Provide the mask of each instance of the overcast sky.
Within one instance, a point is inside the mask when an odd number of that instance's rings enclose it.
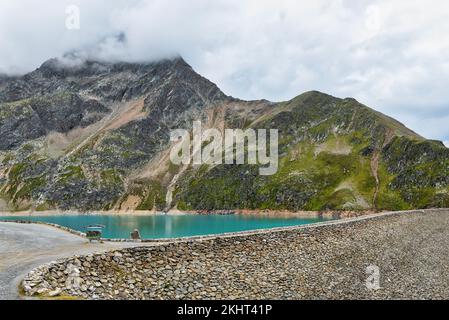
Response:
[[[318,0],[312,1],[210,0],[127,0],[0,0],[0,72],[13,73],[29,72],[51,57],[60,56],[69,50],[80,49],[102,58],[129,61],[152,60],[179,54],[200,73],[215,83],[227,94],[244,99],[257,99],[264,98],[274,101],[287,100],[307,90],[318,90],[340,97],[354,97],[363,103],[396,118],[425,137],[442,140],[449,146],[449,0]],[[73,8],[69,5],[77,5],[80,13],[80,29],[76,28]],[[126,42],[116,42],[118,33],[125,36]]]

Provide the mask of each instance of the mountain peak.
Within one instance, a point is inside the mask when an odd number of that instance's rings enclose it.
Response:
[[[45,77],[60,76],[60,77],[71,76],[89,76],[115,72],[129,71],[134,72],[145,72],[150,70],[155,67],[160,66],[179,68],[191,68],[191,66],[187,64],[183,58],[179,56],[171,59],[164,59],[156,61],[135,62],[115,61],[109,61],[98,59],[86,59],[75,56],[65,56],[61,58],[52,58],[46,61],[37,69],[34,71],[41,74]]]

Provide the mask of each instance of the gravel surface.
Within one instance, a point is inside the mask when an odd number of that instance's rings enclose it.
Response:
[[[79,254],[87,254],[95,252],[101,252],[138,245],[134,243],[95,243],[89,244],[86,239],[69,233],[50,226],[35,224],[19,224],[7,222],[0,222],[0,300],[19,298],[18,289],[18,285],[25,274],[35,267],[54,260]]]
[[[99,255],[77,257],[37,269],[27,277],[26,283],[28,294],[39,293],[67,294],[96,299],[212,299],[220,298],[233,299],[449,299],[449,210],[427,210],[392,214],[328,224],[315,227],[305,227],[289,230],[181,243],[174,243],[148,248],[131,248]],[[68,274],[77,281],[77,285],[68,285]]]

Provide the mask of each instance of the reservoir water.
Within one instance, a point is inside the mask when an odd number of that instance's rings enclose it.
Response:
[[[0,216],[0,220],[25,220],[34,222],[38,221],[52,223],[67,227],[78,231],[85,232],[85,227],[94,224],[100,224],[106,226],[103,230],[103,237],[108,239],[129,238],[131,230],[138,229],[143,239],[173,238],[227,233],[232,232],[274,228],[279,227],[296,226],[325,221],[330,220],[325,218],[300,218],[296,217],[282,218],[275,217],[247,215],[172,215],[168,214],[154,215],[66,215],[36,216]]]

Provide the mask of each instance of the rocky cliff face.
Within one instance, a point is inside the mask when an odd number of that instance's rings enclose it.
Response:
[[[75,64],[55,59],[47,61],[38,69],[21,77],[0,76],[0,206],[2,210],[44,209],[85,210],[166,209],[170,208],[210,210],[217,209],[286,209],[290,210],[361,209],[399,209],[449,206],[449,151],[439,142],[425,140],[398,122],[363,105],[353,99],[340,99],[317,92],[308,92],[286,102],[274,103],[267,101],[243,101],[226,96],[212,83],[199,75],[180,57],[153,63],[142,64],[89,61]],[[279,128],[280,154],[279,170],[274,176],[260,176],[256,165],[176,166],[169,161],[169,134],[172,129],[191,129],[194,120],[201,120],[204,127],[225,128]]]

